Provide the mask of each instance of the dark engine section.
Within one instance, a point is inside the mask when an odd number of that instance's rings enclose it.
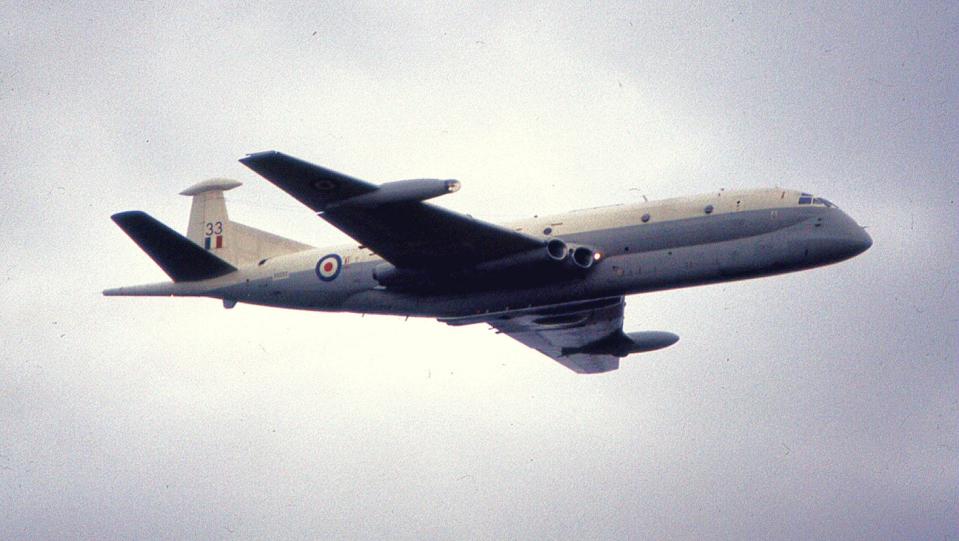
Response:
[[[373,272],[373,278],[383,286],[393,288],[440,287],[444,284],[451,285],[455,284],[475,286],[486,282],[492,285],[508,283],[542,283],[579,277],[602,259],[601,253],[591,247],[580,245],[570,245],[559,239],[554,238],[545,242],[543,247],[491,261],[484,262],[469,268],[453,269],[442,272],[398,268],[388,262],[378,265]]]

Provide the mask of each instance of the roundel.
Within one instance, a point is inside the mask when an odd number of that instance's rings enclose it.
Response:
[[[334,280],[340,273],[342,265],[342,261],[339,255],[335,254],[330,254],[321,258],[316,265],[316,273],[320,280],[328,282]]]
[[[326,179],[322,179],[316,181],[312,184],[315,189],[322,192],[330,192],[334,191],[338,188],[338,184],[331,180]]]

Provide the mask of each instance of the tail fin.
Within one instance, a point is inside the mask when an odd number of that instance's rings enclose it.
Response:
[[[235,266],[239,267],[252,264],[266,258],[310,249],[312,246],[295,241],[235,222],[231,222],[228,216],[223,192],[241,186],[240,182],[228,179],[214,178],[195,184],[180,194],[193,197],[187,237],[198,246]]]
[[[159,265],[174,282],[194,281],[218,277],[233,272],[236,268],[209,252],[200,248],[189,240],[142,211],[129,211],[116,214],[110,218],[122,229]]]

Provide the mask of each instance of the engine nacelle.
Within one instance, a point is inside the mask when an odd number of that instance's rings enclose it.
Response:
[[[500,280],[506,275],[510,278],[548,280],[556,278],[557,270],[561,274],[579,273],[592,267],[601,257],[599,252],[589,247],[578,245],[571,246],[559,239],[554,238],[546,242],[543,246],[494,260],[480,263],[473,267],[461,269],[452,269],[439,274],[419,270],[398,268],[389,263],[382,263],[373,269],[373,278],[380,284],[387,287],[413,287],[431,285],[437,285],[437,281],[450,282],[491,279]]]
[[[576,245],[570,247],[569,252],[570,256],[569,258],[571,263],[577,267],[585,270],[590,268],[603,257],[599,252],[589,247]]]
[[[399,269],[389,263],[383,263],[373,268],[373,278],[382,285],[387,287],[394,286],[409,286],[424,283],[428,280],[427,274],[421,271],[406,269]]]
[[[559,239],[554,239],[547,241],[546,248],[547,256],[554,261],[563,261],[569,256],[569,249],[566,243]]]
[[[537,248],[524,252],[499,259],[478,264],[473,270],[480,273],[492,273],[527,268],[547,263],[564,261],[567,257],[569,252],[566,244],[558,239],[552,239],[545,244],[545,248]]]
[[[423,179],[413,179],[385,183],[379,186],[375,190],[327,205],[326,210],[330,210],[341,207],[375,207],[380,205],[422,201],[458,191],[462,185],[457,180]]]

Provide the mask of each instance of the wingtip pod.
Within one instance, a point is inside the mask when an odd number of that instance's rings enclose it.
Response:
[[[380,185],[373,191],[330,203],[325,209],[330,210],[347,207],[370,208],[384,205],[409,203],[423,201],[458,191],[461,185],[459,181],[450,179],[446,180],[438,179],[411,179],[390,182]]]
[[[679,336],[673,333],[661,331],[649,331],[625,333],[621,329],[606,338],[581,347],[563,349],[563,355],[587,354],[606,355],[611,355],[622,358],[633,354],[653,351],[665,348],[674,344],[679,340]]]
[[[679,340],[679,336],[673,333],[661,331],[645,331],[641,332],[632,332],[625,334],[634,345],[630,350],[630,353],[634,353],[647,352],[665,348],[673,345]]]

